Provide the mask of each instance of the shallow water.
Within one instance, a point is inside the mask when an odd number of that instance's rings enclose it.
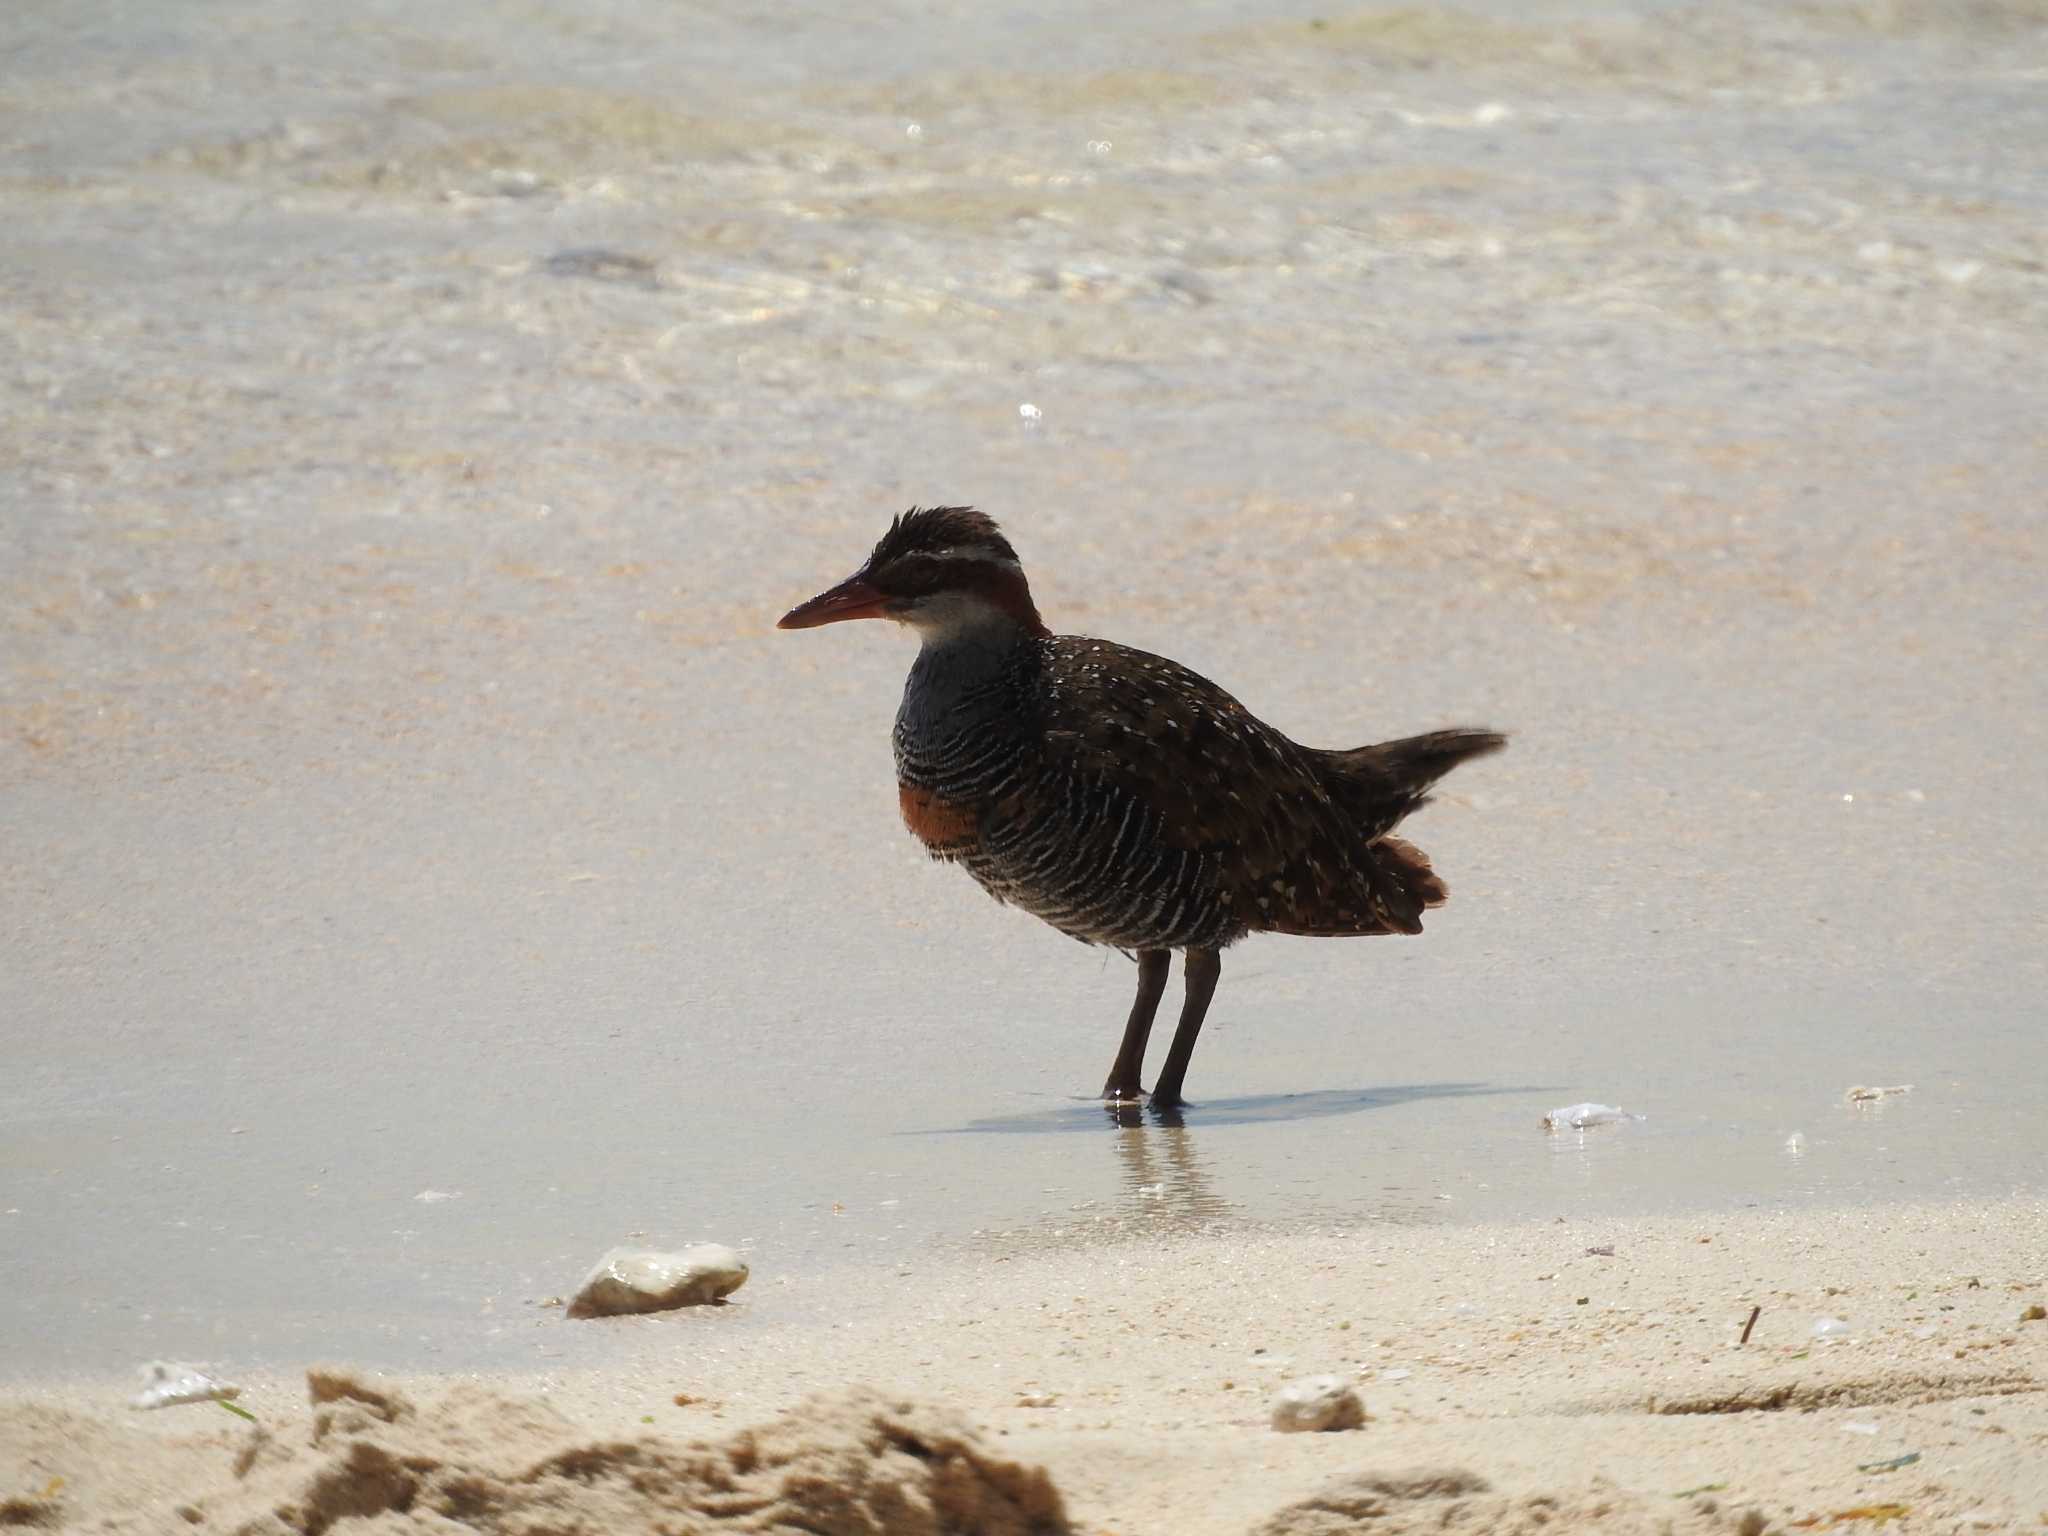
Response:
[[[147,1357],[512,1365],[601,1355],[608,1336],[530,1324],[613,1241],[742,1244],[759,1278],[1232,1223],[1336,1226],[1981,1194],[2041,1186],[2048,714],[2043,340],[2048,338],[2048,50],[2039,7],[1599,6],[1323,14],[1226,4],[921,21],[653,7],[286,10],[231,4],[146,13],[80,4],[18,10],[0,92],[0,295],[11,340],[0,425],[0,1369],[93,1371]],[[1455,892],[1418,942],[1252,941],[1232,951],[1178,1127],[1086,1102],[1112,1056],[1133,978],[927,863],[895,823],[886,733],[910,644],[879,625],[776,635],[773,617],[847,571],[902,504],[972,499],[1006,521],[1051,622],[1177,655],[1301,738],[1336,746],[1466,720],[1517,733],[1412,825]],[[1641,1124],[1550,1137],[1542,1113],[1590,1097],[1647,1115]],[[1913,1083],[1906,1097],[1851,1108],[1851,1083]]]

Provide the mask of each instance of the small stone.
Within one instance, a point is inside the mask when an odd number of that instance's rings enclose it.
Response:
[[[2025,1308],[2020,1317],[2021,1323],[2048,1320],[2048,1308],[2036,1303]]]
[[[571,1302],[566,1315],[573,1318],[642,1313],[718,1302],[745,1283],[751,1271],[735,1251],[720,1244],[703,1244],[672,1253],[623,1248],[611,1249],[590,1273]]]
[[[1058,1400],[1057,1394],[1045,1391],[1020,1392],[1016,1400],[1016,1405],[1021,1408],[1034,1409],[1042,1409],[1054,1407]]]
[[[1272,1416],[1273,1429],[1283,1432],[1306,1432],[1347,1430],[1362,1427],[1366,1417],[1363,1402],[1342,1379],[1332,1373],[1296,1380],[1282,1388],[1275,1401]]]

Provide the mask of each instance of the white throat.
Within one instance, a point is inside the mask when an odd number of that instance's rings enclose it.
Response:
[[[962,645],[1006,650],[1025,633],[1014,617],[976,593],[945,592],[926,599],[902,617],[902,621],[918,631],[925,652]]]

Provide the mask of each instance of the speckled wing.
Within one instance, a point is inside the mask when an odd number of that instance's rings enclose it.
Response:
[[[1358,827],[1332,800],[1312,753],[1262,721],[1215,683],[1166,658],[1083,636],[1048,640],[1040,722],[1048,766],[1132,796],[1156,814],[1164,843],[1202,853],[1212,862],[1218,889],[1246,929],[1303,934],[1362,934],[1419,931],[1418,902],[1379,864]]]

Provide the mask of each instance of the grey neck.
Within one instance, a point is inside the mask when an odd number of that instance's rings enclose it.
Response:
[[[896,726],[899,741],[929,741],[952,734],[1002,710],[999,682],[1020,646],[1030,642],[1030,634],[1006,616],[991,614],[984,621],[928,628],[920,626],[923,643],[907,678]]]

